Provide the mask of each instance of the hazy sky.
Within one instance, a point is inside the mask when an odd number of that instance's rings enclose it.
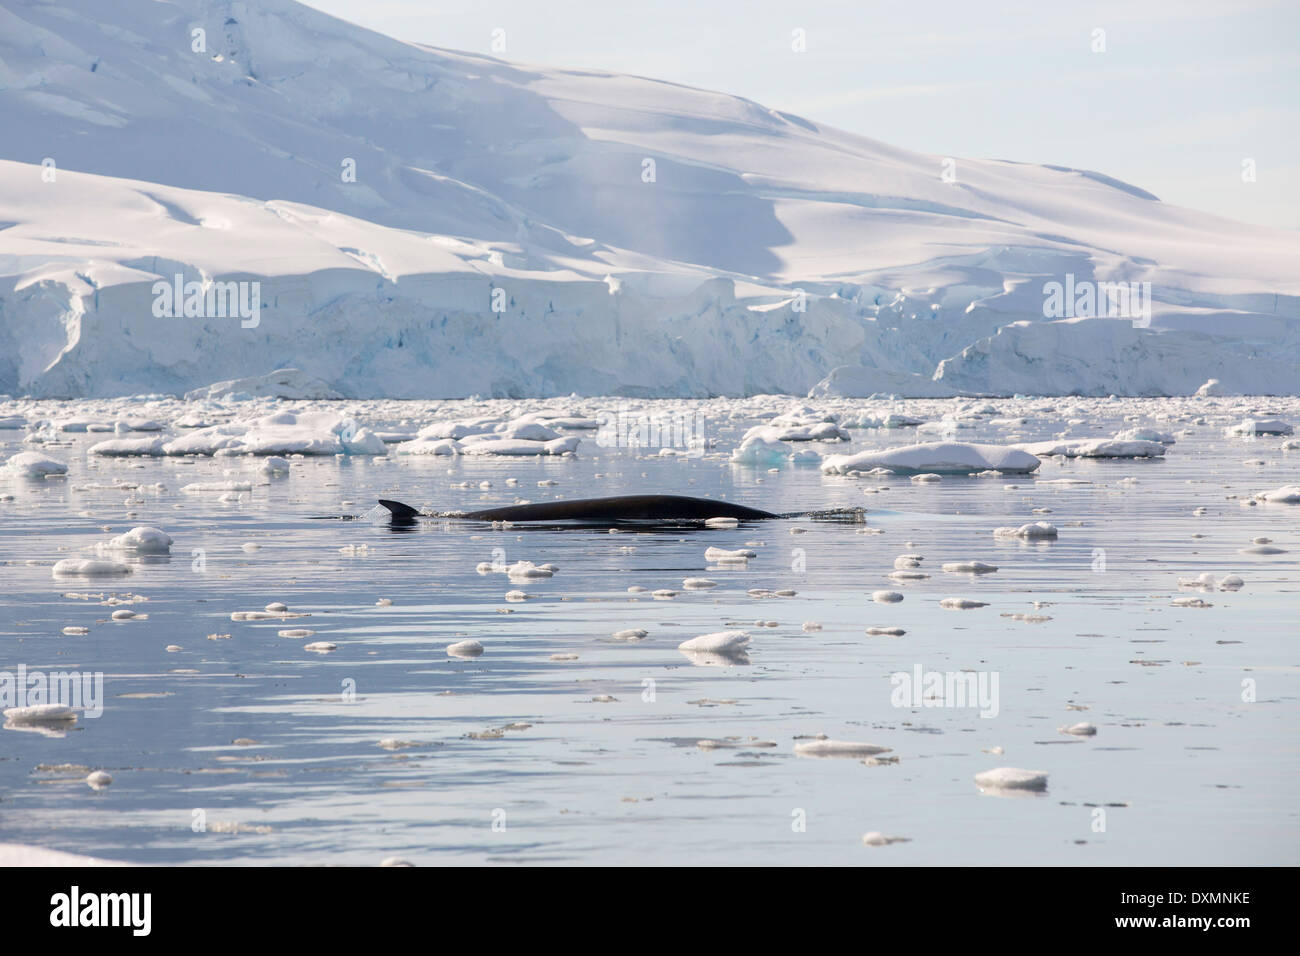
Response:
[[[640,3],[602,3],[593,0],[307,0],[314,7],[398,38],[490,55],[493,30],[505,30],[505,59],[553,66],[591,68],[642,75],[732,93],[895,145],[945,156],[1013,159],[1098,170],[1140,186],[1168,201],[1251,222],[1300,229],[1300,0],[1126,0],[1122,2],[973,2],[966,0],[656,0]],[[805,30],[806,52],[792,51],[793,30]],[[1243,182],[1243,160],[1254,160],[1255,182]],[[1093,52],[1095,30],[1104,30],[1104,52]]]

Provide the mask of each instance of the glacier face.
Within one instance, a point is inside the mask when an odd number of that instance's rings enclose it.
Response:
[[[345,396],[436,397],[604,394],[651,396],[825,392],[849,381],[974,394],[1189,394],[1211,377],[1237,392],[1300,393],[1300,234],[1240,224],[1164,204],[1145,192],[1090,172],[998,161],[959,160],[946,178],[942,158],[908,152],[732,97],[634,77],[524,66],[385,38],[287,0],[70,0],[51,6],[0,0],[0,122],[9,134],[0,145],[0,392],[73,397],[188,390],[292,367]],[[1044,318],[1045,285],[1065,281],[1149,283],[1151,311],[1143,320]],[[255,325],[226,315],[158,316],[156,285],[177,280],[207,290],[214,282],[256,284],[261,310]]]

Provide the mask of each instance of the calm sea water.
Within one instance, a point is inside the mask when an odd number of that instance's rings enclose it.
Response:
[[[1295,731],[1300,713],[1300,505],[1245,506],[1239,498],[1300,480],[1300,452],[1223,437],[1226,403],[1210,418],[1168,421],[1165,402],[1095,403],[1087,434],[1106,435],[1148,421],[1183,434],[1162,461],[1046,461],[1037,476],[990,478],[823,477],[816,466],[738,467],[726,459],[752,418],[707,405],[716,448],[703,458],[661,457],[584,441],[574,459],[295,458],[289,477],[262,479],[241,459],[86,459],[83,449],[104,435],[75,435],[41,450],[72,464],[67,479],[0,481],[0,633],[0,668],[103,672],[105,711],[59,737],[7,727],[0,735],[0,839],[136,862],[187,864],[372,864],[394,855],[415,863],[1294,864],[1300,861],[1300,758]],[[314,516],[364,513],[381,496],[449,510],[552,498],[657,491],[716,496],[779,512],[865,506],[866,525],[784,519],[725,530],[632,531],[533,529],[431,519],[403,532],[372,521],[316,520]],[[54,580],[50,565],[137,525],[156,525],[176,539],[170,557],[140,560],[127,580]],[[891,674],[921,670],[997,675],[997,716],[969,707],[894,706]],[[700,667],[676,648],[683,639],[736,627],[752,635],[747,663]],[[891,747],[895,765],[796,756],[798,738],[815,734]],[[1047,793],[1012,799],[981,792],[972,776],[1001,765],[1049,772]],[[961,432],[962,441],[1049,438],[1063,423],[1046,414],[1014,428],[984,423]],[[255,488],[238,503],[178,491],[185,483],[222,479],[253,474]],[[474,568],[491,560],[554,562],[555,577],[519,583]],[[1055,543],[995,541],[993,528],[1035,520],[1059,526]],[[1178,579],[1207,572],[1244,578],[1237,592],[1180,590]],[[258,623],[230,619],[277,600],[311,617]],[[854,432],[853,450],[917,440],[905,430]],[[900,554],[920,554],[926,579],[900,584],[887,578]],[[747,566],[710,567],[707,547],[755,549]],[[111,622],[111,595],[136,594],[140,620]],[[971,559],[999,566],[986,576],[943,573],[941,564]],[[486,648],[479,659],[452,659],[444,648],[471,637]],[[421,422],[419,408],[387,403],[371,412]],[[83,780],[95,768],[113,774],[112,786],[95,792]],[[908,839],[886,847],[863,846],[868,830]],[[630,586],[679,590],[671,601],[627,592]],[[1262,535],[1285,553],[1240,554]],[[940,608],[949,596],[987,602],[969,611]],[[1081,720],[1097,725],[1093,738],[1057,732]],[[4,456],[27,447],[13,431],[0,433]],[[794,597],[750,597],[751,588],[794,589]],[[873,603],[876,589],[903,591],[902,603]],[[688,576],[720,582],[711,590],[682,590]],[[637,643],[610,638],[629,627],[649,632]],[[867,627],[897,627],[904,636],[867,636]],[[303,650],[312,640],[336,643],[332,654]],[[1201,597],[1210,607],[1174,607],[1181,597]],[[276,636],[289,627],[315,631],[307,639]],[[503,599],[515,587],[534,596],[523,603]]]

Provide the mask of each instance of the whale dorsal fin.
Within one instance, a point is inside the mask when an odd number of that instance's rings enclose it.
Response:
[[[413,519],[420,516],[421,512],[417,509],[403,503],[391,500],[379,499],[378,503],[389,510],[393,520],[406,520]]]

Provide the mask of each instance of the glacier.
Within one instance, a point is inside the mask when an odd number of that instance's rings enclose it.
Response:
[[[66,398],[225,392],[331,398],[701,397],[788,394],[851,398],[872,395],[1191,395],[1207,384],[1233,394],[1300,395],[1300,233],[1243,224],[1166,204],[1145,191],[1091,171],[997,160],[957,159],[954,178],[942,176],[944,158],[896,148],[739,98],[638,77],[524,65],[388,38],[287,0],[66,0],[56,5],[0,3],[0,394]],[[1063,283],[1150,283],[1149,318],[1045,318],[1045,287]],[[231,316],[158,316],[156,286],[255,282],[261,311],[255,326]]]

